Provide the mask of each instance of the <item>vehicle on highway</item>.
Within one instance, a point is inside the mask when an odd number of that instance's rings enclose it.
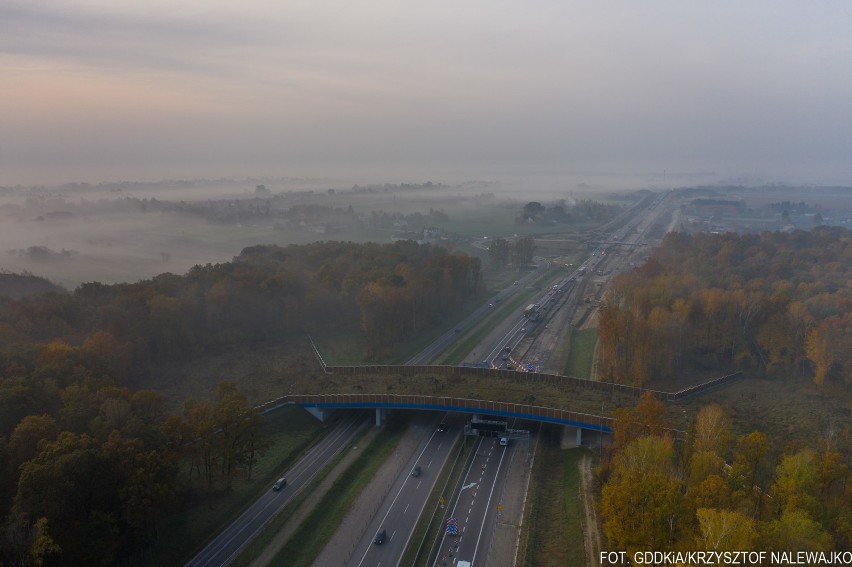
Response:
[[[446,429],[446,424],[442,422],[443,423],[440,423],[437,429],[438,432],[444,432]]]
[[[501,437],[499,442],[500,446],[507,446],[508,444],[508,437]]]
[[[422,474],[422,470],[420,466],[415,466],[412,471],[411,474],[412,477],[418,477]]]
[[[287,484],[287,480],[284,476],[275,482],[272,488],[273,491],[280,491],[284,488],[285,488]]]
[[[377,533],[374,539],[374,544],[379,545],[380,545],[385,541],[386,537],[386,529],[382,529],[377,532]]]

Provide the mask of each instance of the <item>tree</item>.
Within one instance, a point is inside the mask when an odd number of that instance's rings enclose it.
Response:
[[[217,386],[215,406],[213,416],[218,427],[218,434],[216,438],[219,453],[221,457],[221,473],[226,480],[228,488],[230,489],[234,468],[245,464],[250,478],[256,452],[265,448],[257,431],[264,421],[263,417],[258,410],[249,405],[246,398],[231,381],[223,381]]]
[[[720,405],[716,404],[711,404],[702,407],[696,415],[693,446],[695,451],[710,451],[719,456],[725,456],[731,439],[730,420]]]
[[[39,452],[42,445],[54,441],[60,432],[58,425],[52,416],[44,414],[36,416],[27,416],[16,426],[10,437],[8,445],[9,464],[15,470],[23,463],[35,457]]]
[[[696,513],[700,529],[700,535],[697,542],[698,549],[721,552],[751,549],[757,537],[754,520],[736,511],[722,510],[707,508],[699,508]]]
[[[535,220],[537,216],[545,212],[545,207],[539,202],[528,202],[525,206],[524,204],[523,213],[524,219],[528,219]]]
[[[748,512],[753,516],[758,516],[769,479],[768,440],[765,434],[755,431],[738,438],[734,452],[734,459],[728,476],[734,498],[742,502]]]
[[[517,238],[513,241],[511,249],[512,255],[512,262],[515,267],[519,269],[530,264],[533,259],[535,247],[535,242],[533,236],[526,236]]]
[[[612,476],[602,488],[601,505],[604,518],[604,530],[612,546],[631,552],[641,550],[658,550],[670,547],[688,527],[688,512],[681,490],[681,483],[674,472],[673,443],[671,438],[640,437],[627,445],[617,457]]]
[[[827,551],[831,549],[832,541],[830,536],[819,523],[814,520],[805,511],[798,509],[787,509],[782,515],[780,519],[770,522],[765,530],[760,547],[775,551]]]
[[[819,476],[816,453],[809,449],[804,449],[793,454],[785,455],[776,468],[774,489],[773,493],[781,509],[800,508],[811,514],[816,513],[818,504],[817,495]]]
[[[509,261],[510,249],[509,243],[505,239],[499,238],[491,241],[489,248],[489,255],[493,267],[497,269],[501,269],[505,267]]]

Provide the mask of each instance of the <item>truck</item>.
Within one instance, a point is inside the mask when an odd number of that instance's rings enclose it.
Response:
[[[529,304],[524,310],[524,315],[529,318],[530,317],[535,313],[538,308],[538,304]]]

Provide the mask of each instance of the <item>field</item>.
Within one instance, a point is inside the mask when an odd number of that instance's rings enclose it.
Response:
[[[581,378],[591,378],[594,355],[594,351],[597,340],[597,329],[592,328],[588,329],[580,329],[574,328],[570,334],[569,357],[563,372],[564,375]]]

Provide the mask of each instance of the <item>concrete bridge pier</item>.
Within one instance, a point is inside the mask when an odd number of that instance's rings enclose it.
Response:
[[[325,423],[331,416],[335,410],[330,408],[325,408],[313,406],[303,406],[305,410],[316,418],[322,423]]]
[[[560,447],[564,449],[581,446],[582,442],[582,428],[565,425],[562,430],[562,437]],[[575,435],[571,436],[572,430],[576,430]]]
[[[376,408],[375,413],[375,422],[377,428],[383,425],[387,418],[387,408]]]

